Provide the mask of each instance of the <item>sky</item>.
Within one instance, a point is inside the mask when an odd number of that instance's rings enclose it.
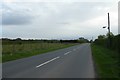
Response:
[[[0,22],[1,28],[0,26],[1,33],[0,37],[5,38],[13,38],[32,39],[77,39],[81,37],[83,37],[87,39],[97,38],[98,35],[105,35],[107,32],[107,28],[105,29],[101,28],[104,26],[107,26],[107,15],[108,11],[110,14],[111,28],[111,32],[116,35],[118,34],[118,0],[90,0],[64,0],[29,0],[23,1],[25,0],[5,0],[0,3],[0,16],[1,20]]]

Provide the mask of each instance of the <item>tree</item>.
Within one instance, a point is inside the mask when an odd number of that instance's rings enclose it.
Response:
[[[81,43],[86,43],[90,41],[82,37],[80,37],[78,41]]]
[[[21,41],[23,39],[20,38],[18,38],[14,40],[18,41]]]
[[[20,38],[18,38],[14,40],[16,41],[16,42],[21,45],[22,43],[22,39]]]
[[[114,35],[111,31],[110,33],[110,37],[114,37]],[[107,33],[106,35],[107,39],[109,37],[109,33]]]
[[[98,39],[105,39],[107,37],[104,35],[100,35],[99,34]]]

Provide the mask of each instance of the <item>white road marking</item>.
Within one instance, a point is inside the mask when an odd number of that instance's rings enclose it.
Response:
[[[54,58],[48,61],[41,64],[37,66],[36,67],[36,68],[40,67],[44,65],[57,59],[61,57],[57,57],[55,58]]]
[[[70,53],[71,52],[68,52],[63,55],[66,55]]]
[[[63,55],[66,55],[70,53],[71,51],[67,52]]]
[[[74,52],[76,49],[73,49]]]

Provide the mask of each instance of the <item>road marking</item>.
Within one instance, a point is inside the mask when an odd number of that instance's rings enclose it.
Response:
[[[68,52],[63,55],[66,55],[70,53],[71,52]]]
[[[66,55],[70,53],[71,51],[67,52],[63,55]]]
[[[76,49],[73,49],[74,52]]]
[[[55,58],[54,58],[41,64],[37,66],[36,67],[36,68],[40,67],[44,65],[57,59],[61,57],[57,57]]]

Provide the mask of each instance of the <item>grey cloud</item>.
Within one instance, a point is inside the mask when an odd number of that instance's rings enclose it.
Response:
[[[4,14],[3,12],[2,19],[2,24],[5,25],[18,25],[29,24],[30,23],[32,18],[30,17],[32,16],[18,14],[13,14],[15,13],[11,14]]]
[[[119,13],[118,18],[118,32],[120,35],[120,2],[119,0],[118,7],[118,15]]]
[[[100,16],[104,16],[106,13],[107,12],[103,9],[112,5],[107,3],[79,3],[81,2],[75,3],[67,3],[47,2],[33,3],[35,2],[26,4],[28,3],[17,4],[16,9],[19,10],[19,8],[18,8],[20,5],[24,7],[25,5],[25,7],[23,11],[23,7],[21,11],[14,11],[10,12],[11,10],[3,14],[3,19],[4,23],[6,20],[6,25],[14,25],[16,26],[4,27],[3,30],[3,36],[6,37],[10,37],[15,38],[13,37],[30,38],[45,38],[54,39],[52,38],[65,39],[77,38],[81,36],[91,38],[92,35],[93,37],[100,34],[98,33],[105,33],[105,31],[99,29],[100,25],[102,22],[95,25],[89,24],[87,24],[88,22],[86,21],[91,21],[96,23],[94,19]],[[23,24],[29,24],[27,23],[32,23],[28,25],[23,25],[20,27],[18,27],[18,25]],[[86,24],[82,24],[76,25],[78,23],[84,23],[85,21],[86,23]],[[34,15],[35,19],[33,21],[33,17],[31,17],[31,15]],[[100,7],[101,9],[99,10],[98,8]],[[30,9],[25,9],[28,8]],[[30,13],[32,14],[29,14]]]
[[[7,6],[2,2],[1,4],[0,2],[1,7],[0,8],[1,9],[11,10],[11,8]]]
[[[2,25],[22,25],[31,23],[33,18],[32,15],[28,14],[29,11],[27,9],[25,10],[26,9],[20,10],[16,8],[17,9],[12,9],[12,8],[4,4],[1,6],[3,7],[2,18]]]
[[[70,23],[74,21],[82,21],[82,22],[93,18],[94,17],[100,16],[104,11],[102,9],[100,13],[100,11],[97,11],[97,9],[99,6],[103,8],[108,6],[108,4],[104,3],[81,3],[77,2],[79,3],[66,4],[68,3],[49,3],[48,7],[47,8],[47,9],[44,7],[44,11],[43,9],[44,12],[45,10],[48,11],[48,15],[49,15],[47,18],[47,20],[49,20],[51,24],[51,18],[53,22],[59,21],[58,22],[58,23],[60,22],[67,23],[65,22],[69,23],[70,21]],[[42,6],[46,6],[46,5],[41,4],[44,5]]]

